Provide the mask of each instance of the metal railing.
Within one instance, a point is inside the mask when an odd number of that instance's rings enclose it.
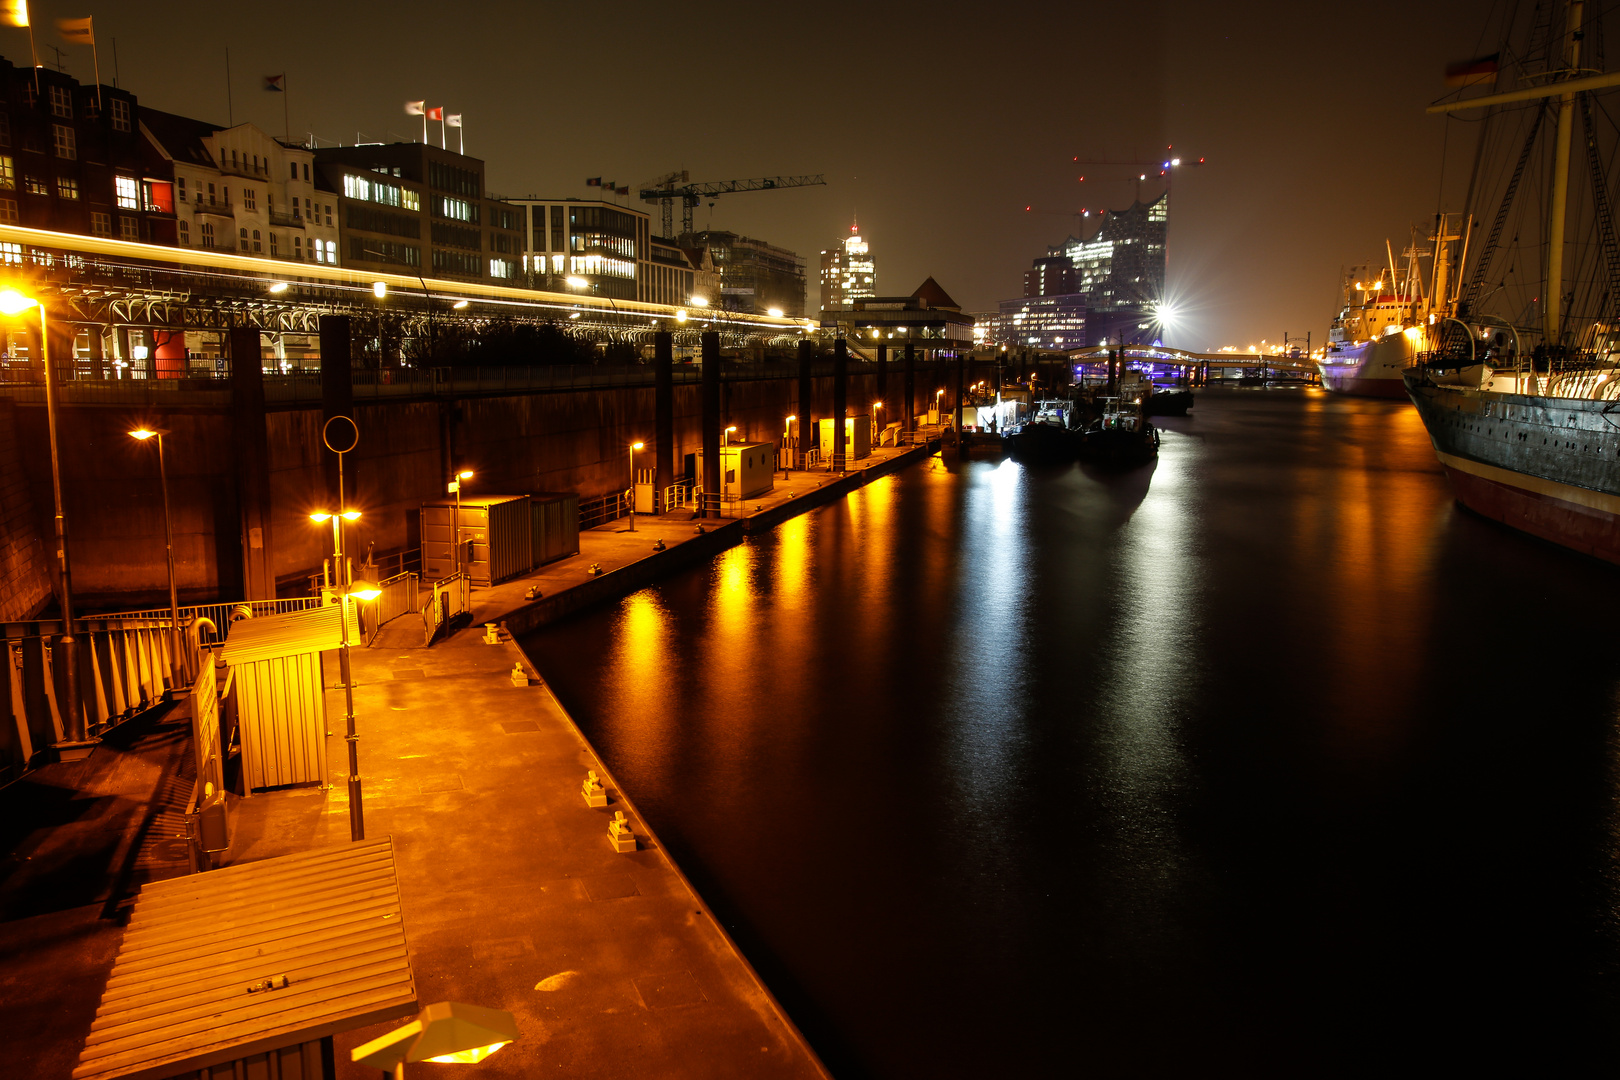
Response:
[[[181,627],[188,627],[201,616],[214,624],[212,629],[206,626],[198,626],[200,643],[205,645],[224,641],[228,635],[231,624],[243,618],[287,613],[320,606],[323,600],[317,596],[244,601],[179,607],[178,611]],[[163,625],[168,625],[170,610],[166,607],[124,612],[93,616],[97,620],[160,620]]]
[[[431,597],[421,610],[424,625],[425,645],[431,646],[441,630],[462,614],[471,614],[471,581],[467,573],[458,573],[433,583]]]
[[[395,618],[419,610],[419,575],[412,571],[407,571],[389,578],[379,583],[380,594],[376,600],[375,615],[367,641],[368,646],[374,641],[380,628]]]
[[[613,492],[595,499],[582,501],[579,505],[579,530],[584,531],[608,523],[625,515],[626,505],[623,492]]]

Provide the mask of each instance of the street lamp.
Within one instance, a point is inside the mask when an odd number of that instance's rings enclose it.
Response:
[[[162,436],[169,433],[166,429],[151,429],[143,427],[129,432],[130,437],[142,442],[155,438],[156,442],[164,511],[166,553],[169,589],[171,624],[170,635],[171,657],[171,685],[177,693],[180,689],[181,671],[176,572],[173,545],[171,508],[166,476],[166,467]]]
[[[49,351],[46,309],[42,302],[8,287],[0,293],[0,312],[8,316],[17,316],[32,308],[39,308],[41,356],[44,371],[53,493],[56,548],[61,585],[60,600],[63,630],[59,645],[62,651],[61,662],[66,669],[65,694],[64,741],[56,746],[60,754],[69,760],[84,755],[93,744],[87,737],[81,702],[69,559],[58,448],[59,442],[55,380]]]
[[[735,432],[738,428],[734,425],[724,428],[723,439],[723,446],[729,446],[729,438],[731,433]]]
[[[787,461],[797,465],[796,454],[797,448],[796,441],[793,436],[793,426],[797,420],[796,414],[789,414],[784,421],[784,447],[788,452]],[[789,465],[784,465],[784,477],[789,471]]]
[[[331,520],[334,534],[334,582],[340,590],[340,675],[345,695],[346,726],[349,766],[348,790],[352,841],[364,840],[363,812],[361,798],[361,782],[358,769],[357,736],[353,699],[348,630],[350,601],[374,599],[380,592],[368,583],[361,583],[357,586],[349,582],[343,555],[343,523],[357,520],[361,515],[361,511],[349,509],[339,512],[317,511],[310,514],[310,519],[318,524]]]
[[[871,436],[874,441],[881,430],[879,414],[883,408],[883,402],[875,400],[872,404],[871,429]]]
[[[631,484],[630,489],[630,503],[628,515],[629,519],[629,531],[635,531],[635,474],[634,461],[635,453],[644,448],[644,443],[640,441],[629,444],[629,457]]]
[[[942,400],[945,390],[942,388],[936,390],[936,422],[943,426],[943,407]]]
[[[397,1080],[404,1080],[404,1064],[424,1061],[438,1063],[478,1063],[520,1037],[515,1020],[510,1012],[451,1002],[441,1002],[427,1006],[410,1023],[351,1050],[351,1059],[355,1064],[383,1070]]]
[[[456,473],[448,483],[447,491],[455,495],[455,504],[453,515],[451,540],[453,547],[455,573],[463,572],[461,550],[461,539],[459,533],[459,514],[461,502],[462,481],[473,478],[474,474],[473,470],[461,470]]]

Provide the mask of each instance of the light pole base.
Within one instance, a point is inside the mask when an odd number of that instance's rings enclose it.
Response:
[[[70,762],[83,760],[89,757],[100,743],[101,739],[92,739],[83,741],[66,741],[52,744],[50,748],[58,762]]]

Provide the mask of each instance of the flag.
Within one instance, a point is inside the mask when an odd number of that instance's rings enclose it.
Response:
[[[0,0],[0,24],[18,27],[30,27],[27,0]]]
[[[409,101],[405,103],[405,113],[408,115],[424,115],[425,109],[425,101]]]
[[[600,187],[603,186],[602,177],[596,177],[594,178],[588,178],[585,182],[586,186]]]
[[[616,187],[615,192],[617,195],[624,196],[629,194],[629,188],[626,186]]]
[[[427,109],[425,114],[428,120],[443,120],[443,107],[435,107]]]
[[[62,38],[70,43],[93,46],[95,44],[91,17],[58,19],[56,23],[58,31]]]
[[[462,114],[451,114],[445,118],[445,122],[448,126],[462,128]]]
[[[264,76],[264,89],[268,92],[284,92],[283,82],[285,74],[269,76]]]
[[[1455,87],[1494,83],[1499,67],[1499,53],[1467,61],[1450,64],[1445,69],[1445,85]]]

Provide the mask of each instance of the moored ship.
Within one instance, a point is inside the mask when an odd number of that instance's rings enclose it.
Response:
[[[1389,264],[1374,271],[1370,265],[1352,269],[1342,283],[1340,312],[1329,329],[1327,346],[1317,365],[1324,388],[1335,393],[1403,400],[1407,394],[1401,377],[1427,347],[1427,334],[1433,312],[1432,296],[1444,296],[1444,262],[1437,262],[1435,288],[1426,294],[1417,259],[1424,254],[1414,244],[1404,252],[1405,265],[1399,274],[1391,251]]]
[[[1475,172],[1469,187],[1494,214],[1494,222],[1451,315],[1442,320],[1435,347],[1403,380],[1461,503],[1483,515],[1559,544],[1620,564],[1620,348],[1620,246],[1611,212],[1614,194],[1603,170],[1620,138],[1605,109],[1593,108],[1593,95],[1620,86],[1620,71],[1597,75],[1582,67],[1582,41],[1601,40],[1602,27],[1584,21],[1584,5],[1578,1],[1529,21],[1527,46],[1500,55],[1537,58],[1536,64],[1490,65],[1499,93],[1431,106],[1432,113],[1488,108],[1481,149],[1508,152],[1499,176]],[[1531,161],[1550,165],[1546,207],[1518,206],[1520,179]],[[1585,161],[1572,170],[1570,148],[1578,113]],[[1500,242],[1507,221],[1517,221],[1506,244]]]

